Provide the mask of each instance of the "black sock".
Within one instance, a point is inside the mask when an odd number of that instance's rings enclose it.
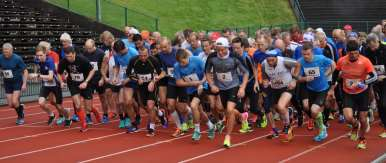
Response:
[[[24,108],[22,104],[21,104],[16,108],[15,109],[15,110],[18,116],[18,118],[24,118]]]
[[[107,117],[109,115],[106,113],[104,113],[103,116]]]
[[[119,114],[120,120],[124,120],[125,118],[126,117],[122,114]]]
[[[86,114],[87,118],[90,118],[91,120],[91,114],[87,113],[89,114]]]

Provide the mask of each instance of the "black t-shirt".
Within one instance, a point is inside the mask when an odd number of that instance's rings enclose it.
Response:
[[[93,70],[93,66],[90,64],[89,60],[81,56],[76,55],[75,60],[75,61],[71,63],[66,59],[62,59],[59,63],[58,68],[58,72],[59,74],[63,74],[65,70],[69,75],[67,80],[71,83],[71,82],[79,84],[83,82],[88,76],[91,70],[92,71]]]
[[[100,70],[102,66],[102,64],[105,54],[101,49],[97,48],[93,53],[89,53],[86,51],[84,51],[83,56],[89,60],[91,65],[93,66],[96,71],[91,81],[94,83],[96,83],[101,79],[101,75]]]
[[[159,62],[156,57],[152,56],[149,56],[146,60],[145,62],[141,61],[139,58],[139,56],[135,56],[135,57],[131,59],[128,67],[126,71],[127,71],[126,74],[129,74],[130,77],[135,77],[133,78],[141,79],[146,83],[147,83],[154,79],[154,74],[158,74],[158,76],[161,72],[161,66]]]

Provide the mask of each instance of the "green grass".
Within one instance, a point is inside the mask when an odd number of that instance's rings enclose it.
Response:
[[[159,30],[164,34],[171,37],[175,32],[186,28],[190,28],[194,30],[214,30],[221,29],[225,27],[246,27],[251,26],[258,27],[261,25],[284,24],[291,24],[296,21],[292,11],[287,0],[107,0],[130,9],[127,15],[128,20],[127,24],[131,24],[139,27],[142,29],[155,30],[155,21],[153,17],[159,18]],[[112,4],[106,0],[101,0],[102,6],[102,22],[120,29],[125,25],[125,9]],[[70,6],[71,10],[89,17],[95,20],[95,0],[70,0]],[[58,5],[66,6],[68,0],[48,0]],[[139,14],[144,13],[145,15]],[[133,11],[138,11],[138,13]]]

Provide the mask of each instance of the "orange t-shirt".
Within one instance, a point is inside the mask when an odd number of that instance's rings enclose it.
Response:
[[[54,62],[55,65],[56,63],[56,66],[59,62],[59,55],[54,51],[50,50],[48,53],[48,56],[52,58]]]
[[[369,73],[374,71],[374,68],[370,60],[362,55],[359,56],[358,60],[354,62],[350,62],[349,60],[349,56],[347,55],[339,59],[337,64],[336,69],[342,72],[341,77],[342,79],[343,77],[343,89],[345,93],[352,94],[357,94],[362,92],[366,90],[368,86],[366,86],[362,88],[355,87],[356,83],[363,82],[367,77]]]

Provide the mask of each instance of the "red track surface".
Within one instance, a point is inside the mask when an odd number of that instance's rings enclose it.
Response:
[[[212,141],[208,140],[204,132],[199,143],[192,143],[190,133],[180,138],[174,138],[170,136],[173,131],[172,127],[165,129],[157,127],[157,137],[150,138],[145,136],[145,130],[134,134],[126,134],[124,130],[117,129],[117,120],[113,120],[107,125],[94,125],[85,133],[79,133],[78,124],[74,123],[72,127],[67,129],[60,126],[50,128],[46,126],[47,115],[35,103],[26,103],[26,124],[22,126],[15,126],[15,115],[14,111],[5,106],[0,108],[0,162],[93,162],[185,162],[233,162],[237,161],[246,162],[340,162],[352,163],[357,162],[369,162],[386,153],[386,140],[381,139],[377,136],[381,131],[381,127],[377,123],[373,125],[368,136],[368,150],[356,150],[356,143],[349,140],[345,135],[349,130],[342,124],[338,124],[334,121],[329,129],[329,138],[321,143],[312,142],[312,138],[316,131],[307,131],[304,127],[295,129],[295,139],[289,143],[282,143],[277,140],[269,140],[264,137],[270,131],[266,129],[256,129],[253,133],[244,134],[234,133],[232,137],[233,148],[229,149],[222,148],[223,135],[219,135]],[[72,102],[65,102],[65,106],[70,107]]]

